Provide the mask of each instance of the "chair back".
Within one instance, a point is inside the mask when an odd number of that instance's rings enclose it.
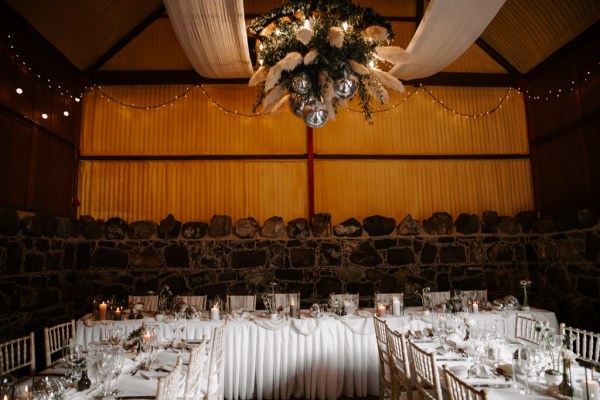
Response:
[[[439,307],[440,304],[449,300],[450,298],[450,292],[448,291],[442,291],[440,292],[430,292],[431,303],[431,307],[435,308]]]
[[[202,341],[199,345],[192,347],[190,351],[189,363],[185,383],[184,396],[184,400],[199,400],[202,398],[201,393],[202,379],[203,367],[207,357],[206,346],[206,341]]]
[[[278,293],[274,295],[274,307],[277,311],[281,307],[282,310],[285,310],[291,303],[291,299],[297,306],[299,310],[300,306],[300,293]]]
[[[224,354],[225,338],[227,323],[222,326],[215,328],[211,340],[211,345],[210,358],[208,366],[208,379],[205,399],[211,400],[224,398]]]
[[[421,399],[438,400],[443,400],[442,395],[438,370],[435,355],[435,351],[431,352],[428,352],[418,347],[416,344],[409,340],[409,347],[411,356],[413,361],[413,365],[415,376],[416,387]]]
[[[179,303],[184,303],[195,308],[198,311],[206,311],[206,303],[207,297],[206,295],[202,296],[196,295],[190,295],[188,296],[177,296],[175,299],[176,304]]]
[[[392,400],[399,400],[403,389],[405,391],[407,400],[412,400],[413,394],[411,378],[410,363],[406,338],[405,334],[393,330],[386,324],[386,331],[389,357],[391,368]]]
[[[52,363],[52,356],[57,353],[60,352],[69,345],[69,339],[77,337],[75,335],[76,326],[74,318],[71,321],[44,328],[45,359],[47,369]]]
[[[596,364],[600,363],[600,334],[572,327],[565,327],[565,334],[571,335],[571,339],[567,345],[569,349],[575,353],[577,357],[585,361],[591,362]]]
[[[177,359],[175,366],[166,376],[160,378],[158,382],[156,400],[172,400],[177,398],[180,387],[180,383],[182,364],[182,358],[180,355]]]
[[[4,375],[23,368],[28,367],[30,375],[35,375],[36,370],[35,355],[35,343],[34,334],[32,331],[29,335],[8,341],[0,344],[0,375]]]
[[[246,311],[251,312],[256,310],[256,295],[227,295],[226,302],[227,300],[227,311],[230,312],[236,308],[242,308]]]
[[[537,329],[539,322],[532,318],[525,316],[521,315],[517,315],[516,320],[515,334],[515,338],[536,344],[539,344],[543,338],[541,330]]]
[[[479,390],[461,379],[457,376],[444,365],[443,368],[443,372],[449,400],[487,400],[487,395],[484,389]]]
[[[388,352],[387,335],[387,325],[385,320],[376,316],[373,317],[376,336],[379,359],[380,373],[380,399],[389,398],[392,396],[392,384],[391,377],[392,373],[391,369],[390,356]]]
[[[128,301],[130,305],[133,304],[142,303],[144,307],[144,311],[156,312],[158,308],[158,295],[132,296],[128,296]]]

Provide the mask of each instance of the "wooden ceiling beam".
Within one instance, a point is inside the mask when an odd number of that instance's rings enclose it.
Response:
[[[516,75],[521,75],[521,73],[507,60],[490,45],[483,39],[480,36],[475,42],[478,46],[509,73]]]
[[[88,73],[92,73],[98,70],[108,61],[112,58],[136,37],[145,29],[160,17],[166,13],[166,9],[163,3],[157,9],[136,26],[127,34],[124,36],[84,72]]]

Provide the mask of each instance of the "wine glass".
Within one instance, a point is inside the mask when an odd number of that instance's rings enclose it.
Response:
[[[101,386],[101,396],[108,396],[109,394],[107,387],[114,372],[114,359],[111,346],[101,352],[98,356],[98,361],[96,362],[97,370],[97,377],[99,382]]]
[[[118,382],[119,376],[122,372],[124,361],[124,351],[123,346],[117,345],[112,347],[111,352],[112,350],[113,362],[113,373],[115,380],[115,388],[111,393],[117,395],[123,393],[118,387]]]
[[[67,371],[65,375],[65,381],[72,383],[78,381],[78,368],[79,364],[83,361],[83,350],[81,345],[77,344],[70,340],[68,346],[63,349],[63,358],[67,367]]]
[[[534,366],[534,354],[533,349],[528,347],[524,347],[518,350],[518,365],[520,369],[524,372],[525,378],[525,387],[524,394],[530,394],[529,383],[529,376]]]
[[[108,339],[112,346],[113,345],[119,345],[122,339],[123,333],[123,329],[115,325],[112,325],[109,330],[108,335]]]

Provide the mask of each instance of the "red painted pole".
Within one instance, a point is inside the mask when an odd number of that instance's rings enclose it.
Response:
[[[309,222],[311,221],[314,214],[314,160],[313,137],[313,128],[307,126],[307,161],[308,183],[308,206]]]

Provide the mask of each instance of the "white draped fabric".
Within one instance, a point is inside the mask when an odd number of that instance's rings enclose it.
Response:
[[[406,50],[412,61],[393,67],[390,73],[399,79],[406,80],[428,77],[440,71],[453,62],[469,48],[482,33],[502,6],[506,0],[431,0],[423,18],[414,36]]]
[[[244,15],[243,0],[165,0],[164,2],[175,33],[189,61],[197,73],[206,78],[249,78],[253,72],[249,54]]]
[[[224,393],[226,399],[287,399],[291,398],[334,399],[341,397],[354,397],[377,396],[379,392],[379,363],[372,314],[363,309],[356,314],[340,317],[328,314],[319,319],[310,318],[305,310],[301,318],[292,320],[283,317],[273,320],[263,313],[244,313],[244,318],[229,319],[226,336],[224,358]],[[514,335],[516,316],[520,314],[540,320],[547,320],[552,328],[559,328],[553,312],[533,309],[527,312],[516,311],[469,314],[478,326],[485,328],[492,325],[510,336]],[[433,325],[434,314],[426,315],[416,308],[408,308],[405,315],[386,319],[393,330],[416,332]],[[89,342],[103,340],[106,336],[106,327],[111,321],[92,322],[88,319],[78,321],[76,330],[77,342],[86,348]],[[225,322],[204,320],[182,320],[183,337],[191,340],[211,337],[214,328]],[[172,327],[166,322],[157,322],[147,317],[146,324],[157,331],[161,340],[168,340],[173,337]],[[122,327],[127,335],[142,324],[142,320],[124,320],[113,322]]]

